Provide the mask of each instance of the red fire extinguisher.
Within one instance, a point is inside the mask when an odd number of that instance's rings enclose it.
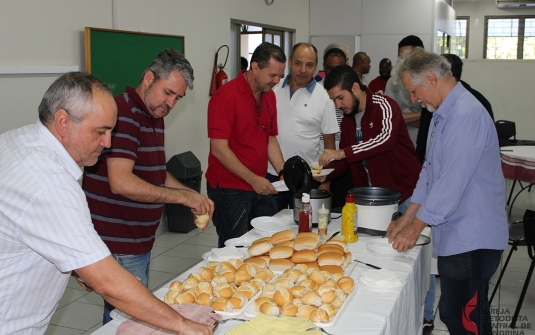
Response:
[[[228,58],[229,52],[229,48],[227,45],[223,45],[215,52],[215,58],[209,93],[211,97],[216,91],[220,87],[228,81],[228,75],[222,70],[226,65]],[[218,56],[219,51],[224,47],[228,48],[227,49],[227,55],[224,64],[217,64]],[[219,72],[217,69],[219,66]]]

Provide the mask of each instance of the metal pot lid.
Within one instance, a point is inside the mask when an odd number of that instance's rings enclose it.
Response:
[[[299,156],[293,156],[285,162],[283,170],[284,181],[286,185],[292,194],[297,197],[301,197],[302,193],[308,193],[312,188],[313,180],[312,173],[311,169],[309,165],[304,159]]]

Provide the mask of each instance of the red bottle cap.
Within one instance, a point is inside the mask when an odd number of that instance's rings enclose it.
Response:
[[[349,203],[354,203],[354,194],[350,193],[349,192],[346,196],[346,202]]]

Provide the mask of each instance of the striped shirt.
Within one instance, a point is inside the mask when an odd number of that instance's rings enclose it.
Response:
[[[154,242],[156,230],[159,224],[163,210],[163,204],[145,203],[136,202],[120,195],[112,193],[109,185],[106,159],[110,157],[130,159],[134,161],[133,174],[147,182],[159,186],[164,186],[166,178],[166,161],[164,147],[164,118],[153,118],[148,112],[143,101],[133,87],[127,87],[126,92],[115,97],[118,108],[118,118],[117,123],[112,133],[112,147],[104,151],[99,160],[94,166],[85,168],[82,186],[86,195],[95,228],[112,253],[121,254],[141,254],[151,251]]]
[[[110,254],[108,250],[93,228],[85,196],[78,182],[82,174],[81,170],[63,146],[41,122],[37,121],[34,125],[25,126],[0,135],[0,229],[0,334],[43,334],[64,292],[72,270],[79,269],[102,260]]]

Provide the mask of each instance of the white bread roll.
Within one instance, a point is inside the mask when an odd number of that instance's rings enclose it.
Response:
[[[228,262],[232,264],[236,269],[243,264],[243,261],[240,259],[234,258],[230,258],[232,259],[228,259]]]
[[[206,293],[210,295],[212,295],[213,291],[213,288],[210,282],[200,282],[200,283],[196,285],[194,290],[196,296],[200,295],[202,293]]]
[[[294,251],[294,249],[290,247],[284,246],[273,246],[269,251],[269,255],[272,260],[275,259],[282,259],[289,258],[293,255]]]
[[[226,312],[232,312],[234,308],[232,303],[227,299],[222,297],[218,297],[218,298],[213,299],[210,304],[210,305],[214,310]]]
[[[183,282],[183,291],[188,291],[186,290],[194,289],[195,287],[199,282],[200,281],[192,277],[188,278]]]
[[[213,298],[214,297],[207,293],[200,293],[195,299],[195,303],[199,305],[205,306],[209,306]]]
[[[316,309],[316,308],[310,305],[302,305],[298,307],[298,311],[296,315],[298,317],[310,318],[311,313]]]
[[[256,244],[252,244],[248,249],[248,251],[251,257],[267,254],[272,247],[272,244],[268,241],[264,241]]]
[[[293,303],[288,303],[281,308],[281,311],[282,315],[289,316],[294,316],[297,314],[298,310],[298,306],[291,304]]]
[[[296,264],[293,266],[293,270],[294,269],[301,271],[303,273],[307,273],[308,269],[308,266],[305,264]]]
[[[201,229],[204,229],[208,224],[210,220],[210,217],[208,213],[204,213],[206,214],[198,215],[197,215],[195,220],[194,222],[197,227]]]
[[[318,248],[317,254],[320,255],[327,252],[336,252],[342,254],[344,254],[342,247],[335,245],[326,245],[326,247],[320,248]]]
[[[325,323],[329,322],[329,316],[327,312],[325,310],[321,309],[318,308],[311,312],[309,319],[313,322],[318,322]]]
[[[288,229],[289,230],[284,230],[276,233],[271,236],[271,242],[273,245],[277,245],[280,243],[292,240],[294,239],[294,233],[292,230]]]
[[[304,286],[293,286],[290,290],[291,293],[294,298],[298,298],[302,297],[303,294],[310,291],[310,289]]]
[[[312,291],[304,293],[301,299],[305,304],[311,305],[317,307],[324,303],[323,302],[320,296],[316,292]]]
[[[318,262],[310,262],[306,263],[301,263],[307,265],[310,271],[311,268],[315,269],[319,269],[319,267]]]
[[[343,301],[338,297],[330,304],[333,306],[337,309],[338,309],[343,305]]]
[[[333,279],[329,279],[321,286],[328,286],[334,288],[338,287],[337,286],[337,281]]]
[[[275,293],[273,299],[276,304],[281,307],[291,302],[294,298],[292,294],[288,288],[283,288],[281,289]]]
[[[179,292],[179,293],[183,291],[183,283],[180,281],[175,280],[170,284],[169,289],[175,291]]]
[[[236,272],[237,269],[236,268],[233,264],[228,261],[222,261],[220,262],[221,266],[218,272],[219,273],[224,270],[228,269],[234,272]]]
[[[311,290],[313,290],[317,287],[317,283],[314,281],[310,279],[306,279],[300,283],[300,286],[303,286]]]
[[[320,239],[320,237],[318,233],[314,232],[301,232],[296,235],[296,240],[299,237],[311,237],[317,240],[318,242]]]
[[[275,290],[279,290],[283,288],[290,288],[294,286],[294,282],[289,278],[279,278],[272,284],[274,284],[274,288]]]
[[[257,272],[255,276],[255,278],[257,278],[261,279],[266,283],[274,277],[274,274],[272,270],[268,268],[264,269],[262,269]]]
[[[244,271],[240,270],[238,271],[236,271],[235,276],[235,281],[234,281],[236,285],[241,285],[242,283],[249,282],[252,278],[252,276],[248,273]]]
[[[273,271],[278,271],[282,272],[292,267],[293,263],[290,260],[286,259],[271,259],[269,263],[269,269]]]
[[[321,299],[323,303],[328,304],[332,303],[337,297],[337,295],[335,290],[331,288],[331,290],[327,290],[322,292],[320,295]]]
[[[256,292],[254,290],[250,285],[242,285],[235,290],[235,294],[242,295],[246,297],[250,300],[252,299]]]
[[[302,273],[301,271],[293,269],[286,269],[281,277],[285,277],[290,279],[295,283],[299,277]]]
[[[317,255],[315,251],[313,250],[298,250],[300,251],[295,251],[291,257],[291,261],[294,263],[306,263],[313,262],[317,260]]]
[[[234,293],[232,287],[228,284],[220,284],[213,288],[213,295],[218,298],[221,297],[226,298],[226,299],[230,298],[233,294]]]
[[[275,316],[279,314],[280,313],[280,309],[278,305],[276,303],[272,302],[264,302],[260,307],[260,312],[264,314],[269,315]]]
[[[323,284],[324,283],[326,279],[324,275],[318,270],[315,269],[308,274],[308,278],[314,281],[318,286]]]
[[[240,309],[244,306],[246,305],[249,300],[245,295],[240,294],[236,294],[234,295],[228,299],[232,304],[234,309]]]
[[[341,290],[346,294],[350,294],[353,291],[354,287],[354,280],[350,277],[346,277],[348,276],[344,277],[343,277],[339,280],[338,281],[338,285]]]
[[[252,278],[250,282],[251,284],[256,286],[257,287],[257,291],[261,289],[265,286],[266,282],[261,278]]]
[[[193,303],[195,300],[194,296],[188,293],[180,293],[175,297],[174,302],[176,304],[182,304]]]
[[[246,263],[241,265],[237,268],[237,271],[243,271],[247,273],[252,277],[254,277],[255,276],[258,269],[257,265]]]
[[[303,250],[312,250],[316,249],[319,240],[311,236],[300,236],[298,235],[294,241],[294,248],[296,251]]]
[[[344,271],[342,267],[341,266],[333,265],[322,265],[324,266],[320,266],[320,270],[329,272],[331,274],[336,273],[343,274]]]
[[[294,298],[292,302],[292,304],[294,304],[296,306],[300,307],[300,306],[304,305],[304,304],[300,298]]]
[[[332,320],[339,310],[336,308],[331,304],[322,304],[322,305],[318,307],[318,309],[322,309],[326,311],[329,316],[329,320]]]
[[[345,258],[343,254],[340,254],[336,252],[328,252],[321,254],[318,258],[318,262],[319,266],[331,265],[335,265],[340,266],[344,263]]]
[[[344,252],[348,252],[348,246],[347,242],[338,240],[332,240],[325,243],[327,245],[332,244],[341,246],[343,248]]]
[[[227,283],[232,284],[235,282],[235,278],[236,276],[235,272],[230,269],[226,268],[228,269],[224,269],[219,272],[218,275],[224,277],[227,281]]]
[[[167,292],[167,293],[164,297],[163,301],[168,304],[174,304],[174,300],[175,298],[180,292],[172,290],[171,290]]]
[[[254,302],[254,308],[255,312],[260,312],[260,306],[265,303],[268,302],[273,302],[273,300],[267,297],[258,297]]]
[[[277,244],[277,246],[285,246],[289,247],[294,248],[294,240],[289,240],[291,241],[280,242],[282,243]]]
[[[253,245],[267,241],[268,242],[272,241],[270,236],[268,237],[264,237],[256,240],[251,243],[251,245]]]
[[[258,257],[251,257],[244,260],[244,264],[254,264],[259,268],[265,268],[267,267],[267,263],[265,259]]]

